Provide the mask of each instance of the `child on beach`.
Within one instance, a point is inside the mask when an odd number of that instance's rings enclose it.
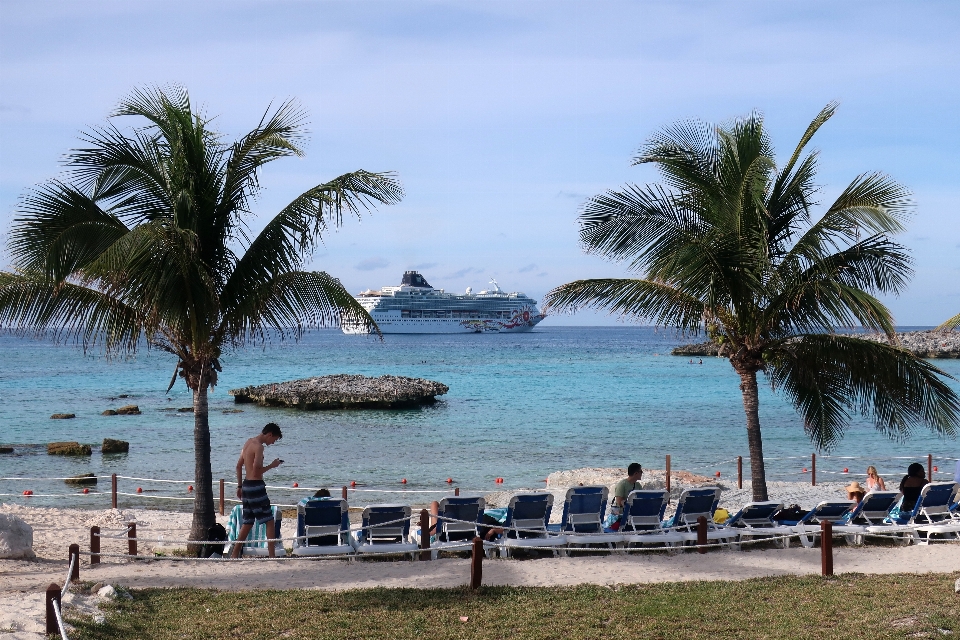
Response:
[[[878,474],[876,467],[871,465],[867,467],[866,473],[867,473],[866,485],[867,491],[886,491],[885,482]]]

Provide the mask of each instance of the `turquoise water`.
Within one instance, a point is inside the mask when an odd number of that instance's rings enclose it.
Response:
[[[298,343],[278,342],[225,355],[219,387],[210,396],[213,477],[231,479],[241,444],[270,420],[281,424],[284,440],[268,450],[266,458],[281,457],[286,463],[268,475],[269,484],[337,487],[355,480],[361,488],[400,489],[400,478],[407,478],[406,490],[441,489],[449,476],[465,489],[495,490],[494,477],[504,477],[504,487],[538,487],[551,471],[594,466],[624,466],[633,460],[658,469],[670,453],[673,468],[735,474],[734,457],[748,455],[739,382],[726,359],[704,358],[702,366],[665,353],[682,341],[670,333],[642,327],[540,327],[530,334],[389,335],[383,340],[316,330]],[[164,392],[175,363],[169,355],[154,351],[114,360],[70,346],[0,336],[0,411],[3,443],[19,445],[16,456],[0,455],[0,476],[53,477],[92,473],[189,480],[193,474],[192,414],[169,410],[191,405],[191,395],[181,382],[168,394]],[[411,410],[305,412],[240,405],[244,413],[223,414],[235,406],[227,389],[331,373],[390,374],[430,378],[448,384],[451,391],[435,405]],[[817,467],[822,479],[846,465],[858,472],[871,462],[884,474],[898,475],[908,462],[890,457],[960,457],[960,442],[917,430],[906,443],[890,442],[863,419],[854,420],[833,456],[862,456],[862,460],[821,459]],[[761,417],[766,457],[809,456],[813,449],[794,410],[761,385]],[[105,436],[130,441],[130,454],[81,459],[46,456],[42,443],[67,439],[98,444]],[[104,506],[103,496],[79,496],[60,482],[34,483],[0,481],[0,493],[73,493],[68,501]],[[804,459],[769,461],[768,478],[803,480]],[[125,481],[120,491],[131,491],[139,485],[149,492],[183,495],[182,488]],[[103,417],[102,410],[137,403],[144,415]],[[393,501],[396,495],[358,493],[352,502]],[[960,361],[938,361],[936,365],[960,379]],[[273,492],[275,501],[294,502],[294,493]],[[64,503],[64,498],[33,498],[31,504]],[[50,420],[55,412],[77,413],[74,420]],[[98,491],[110,490],[102,480]]]

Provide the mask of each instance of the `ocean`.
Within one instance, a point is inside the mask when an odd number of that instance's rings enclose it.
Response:
[[[701,365],[668,354],[672,346],[693,340],[649,327],[556,327],[542,324],[527,334],[387,335],[382,342],[371,336],[347,336],[336,330],[312,331],[299,342],[279,341],[224,354],[219,385],[210,396],[213,477],[232,480],[240,446],[268,422],[278,422],[285,436],[265,454],[286,462],[266,475],[269,485],[338,488],[353,481],[365,489],[430,491],[448,489],[447,478],[466,491],[496,491],[495,477],[503,477],[505,488],[538,487],[552,471],[585,467],[625,466],[634,461],[662,470],[666,454],[672,455],[672,467],[735,480],[735,457],[744,457],[744,475],[749,476],[749,461],[739,380],[726,359],[704,357]],[[191,394],[181,382],[165,393],[175,363],[170,355],[151,349],[132,357],[107,359],[98,351],[84,353],[79,347],[5,335],[0,338],[0,415],[3,425],[0,443],[15,446],[15,455],[0,455],[1,477],[65,477],[85,473],[188,480],[193,479],[193,415],[176,409],[192,406]],[[312,412],[234,404],[228,389],[333,373],[415,376],[444,382],[451,390],[434,405],[404,410],[352,410]],[[908,462],[960,457],[960,442],[918,428],[906,442],[896,443],[876,431],[868,419],[853,418],[841,443],[817,464],[820,481],[840,479],[843,466],[858,474],[874,463],[886,477],[899,478]],[[761,381],[761,421],[770,480],[804,480],[813,448],[794,409]],[[0,481],[0,499],[42,505],[108,506],[109,479],[86,496],[58,481]],[[75,458],[46,455],[45,442],[71,440],[97,445],[106,437],[130,441],[129,454]],[[120,491],[186,497],[184,486],[122,480]],[[428,494],[358,492],[352,503],[423,501]],[[122,503],[187,508],[187,501],[123,497]],[[101,416],[103,410],[131,403],[139,405],[142,416]],[[936,366],[960,379],[960,360],[939,360]],[[275,502],[293,502],[304,493],[271,491]],[[76,413],[75,420],[51,420],[52,413]],[[28,488],[38,495],[28,499],[15,496]],[[940,473],[953,469],[953,463],[942,459]]]

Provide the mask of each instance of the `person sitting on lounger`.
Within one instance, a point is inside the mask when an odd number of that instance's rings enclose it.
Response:
[[[846,488],[848,499],[854,502],[854,504],[859,504],[865,495],[866,493],[858,481],[852,481]]]
[[[620,516],[623,512],[623,507],[630,493],[635,490],[642,489],[639,483],[642,477],[642,466],[638,463],[631,463],[627,469],[628,476],[615,485],[613,501],[610,506],[610,528],[616,530],[620,528]]]
[[[867,467],[866,473],[867,473],[866,485],[867,491],[886,491],[886,487],[883,478],[879,476],[876,467],[871,465]]]
[[[908,468],[907,475],[902,479],[899,489],[903,496],[902,502],[900,506],[900,512],[913,511],[922,489],[927,483],[924,467],[918,463],[911,463]]]

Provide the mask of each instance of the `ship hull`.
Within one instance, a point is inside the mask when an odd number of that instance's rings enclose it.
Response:
[[[463,320],[440,318],[409,319],[377,318],[377,314],[372,314],[382,334],[453,334],[476,333],[516,333],[531,332],[544,316],[534,316],[521,324],[515,323],[506,323],[494,320]],[[371,332],[363,328],[355,326],[341,326],[343,332],[347,334],[366,334]]]

